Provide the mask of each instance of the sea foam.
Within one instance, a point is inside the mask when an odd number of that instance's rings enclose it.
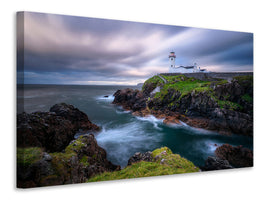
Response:
[[[150,150],[156,148],[156,144],[160,141],[161,137],[157,134],[153,132],[154,133],[148,133],[140,122],[136,121],[132,121],[125,124],[121,124],[114,127],[108,127],[104,125],[100,133],[96,135],[96,139],[99,145],[107,151],[107,158],[115,164],[119,164],[123,167],[127,165],[128,160],[133,154],[137,152]]]
[[[158,126],[159,124],[163,124],[164,118],[163,119],[159,119],[152,115],[147,115],[149,116],[143,117],[136,116],[137,119],[141,121],[145,121],[149,122],[153,124],[154,128],[161,130],[163,129]]]

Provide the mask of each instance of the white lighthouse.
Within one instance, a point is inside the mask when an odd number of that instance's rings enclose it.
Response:
[[[175,59],[176,57],[175,52],[170,52],[169,59],[170,63],[169,70],[170,73],[174,72],[175,66]]]
[[[197,62],[196,64],[195,62],[193,66],[181,66],[183,65],[179,66],[180,65],[176,66],[175,65],[175,59],[176,57],[175,52],[170,52],[169,57],[170,64],[169,67],[169,73],[196,73],[203,72],[201,73],[206,73],[210,72],[205,69],[199,69],[201,68],[197,66]]]

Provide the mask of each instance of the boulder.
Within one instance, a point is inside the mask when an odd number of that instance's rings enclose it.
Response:
[[[132,165],[132,164],[137,162],[144,161],[152,162],[153,158],[152,156],[152,152],[148,152],[150,151],[143,153],[138,152],[136,153],[131,157],[130,158],[128,161],[128,165]]]
[[[68,120],[73,124],[74,128],[78,130],[81,129],[85,131],[90,130],[96,131],[99,130],[99,127],[92,123],[91,122],[88,118],[88,116],[83,112],[76,108],[72,105],[67,104],[63,103],[59,103],[61,104],[56,104],[50,108],[50,112],[52,112],[56,113],[57,116],[60,116],[67,120]]]
[[[37,149],[35,148],[19,148],[24,154],[18,154],[17,175],[17,187],[23,188],[47,186],[86,182],[91,177],[104,172],[109,172],[117,170],[120,170],[120,166],[114,165],[106,159],[106,153],[103,148],[99,147],[93,135],[84,135],[73,141],[65,148],[64,152],[59,152],[51,153],[43,152],[41,148]],[[39,156],[33,156],[38,149],[39,152]],[[29,158],[26,161],[25,158]]]
[[[111,103],[123,106],[124,109],[135,111],[139,111],[146,108],[146,97],[144,93],[138,90],[135,90],[128,88],[125,89],[116,91],[113,96],[114,96],[114,101]]]
[[[206,160],[204,166],[200,167],[202,171],[220,170],[223,169],[231,169],[233,168],[229,163],[227,160],[224,160],[217,157],[213,157],[209,156]]]
[[[91,132],[95,132],[99,130],[98,126],[89,121],[87,115],[71,105],[60,103],[62,104],[57,104],[52,107],[49,112],[35,112],[29,114],[25,112],[17,115],[17,147],[42,147],[45,151],[50,152],[61,151],[73,140],[75,135],[77,131]]]
[[[224,160],[228,160],[230,164],[234,167],[238,168],[239,167],[252,167],[253,165],[253,153],[250,149],[242,147],[241,145],[235,147],[228,144],[224,144],[216,149],[215,152],[216,156]]]

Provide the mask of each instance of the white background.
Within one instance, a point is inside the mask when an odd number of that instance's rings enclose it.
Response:
[[[267,187],[266,182],[267,176],[266,149],[267,132],[265,128],[266,107],[265,105],[267,76],[265,74],[267,53],[266,48],[266,21],[267,17],[265,1],[227,0],[222,1],[206,0],[197,1],[185,0],[181,2],[165,0],[161,2],[144,0],[140,1],[114,0],[102,0],[86,1],[76,0],[70,1],[66,0],[62,1],[49,0],[41,1],[31,0],[15,1],[1,1],[1,11],[0,58],[1,71],[0,75],[1,85],[1,129],[0,156],[1,164],[0,191],[1,199],[63,199],[137,199],[235,199],[267,199],[266,191]],[[254,32],[254,75],[255,85],[254,108],[255,112],[254,135],[254,168],[182,175],[178,175],[137,179],[65,186],[50,187],[38,189],[22,190],[15,189],[15,119],[16,115],[15,102],[15,78],[16,74],[15,65],[16,42],[15,33],[15,11],[32,11],[81,16],[115,19],[166,24],[249,32]]]

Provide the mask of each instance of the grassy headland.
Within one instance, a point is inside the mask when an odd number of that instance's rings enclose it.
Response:
[[[239,111],[243,109],[243,106],[238,101],[234,101],[229,94],[222,97],[222,96],[218,95],[214,89],[219,86],[228,84],[228,81],[223,79],[219,80],[215,79],[214,80],[204,81],[194,78],[190,78],[183,75],[176,75],[170,76],[162,75],[167,81],[166,85],[158,76],[152,77],[145,82],[143,86],[143,92],[147,85],[152,83],[154,88],[160,85],[161,89],[160,92],[158,92],[153,96],[154,100],[161,101],[168,99],[170,108],[174,103],[178,104],[178,103],[183,97],[192,93],[196,94],[203,93],[216,102],[221,109],[225,108],[232,110],[237,110]],[[238,82],[241,86],[250,87],[253,85],[253,76],[238,76],[233,78],[233,80]],[[245,93],[240,97],[245,101],[250,103],[254,100],[251,94]],[[151,96],[148,100],[152,100]],[[172,95],[170,98],[170,93]],[[179,98],[176,97],[179,96]]]
[[[171,150],[166,147],[161,147],[163,148],[156,149],[152,152],[153,162],[141,161],[133,164],[119,171],[110,172],[106,172],[89,179],[88,182],[102,181],[111,180],[124,179],[144,177],[164,175],[179,174],[184,173],[197,172],[200,170],[193,163],[182,157],[178,154],[173,154]]]

